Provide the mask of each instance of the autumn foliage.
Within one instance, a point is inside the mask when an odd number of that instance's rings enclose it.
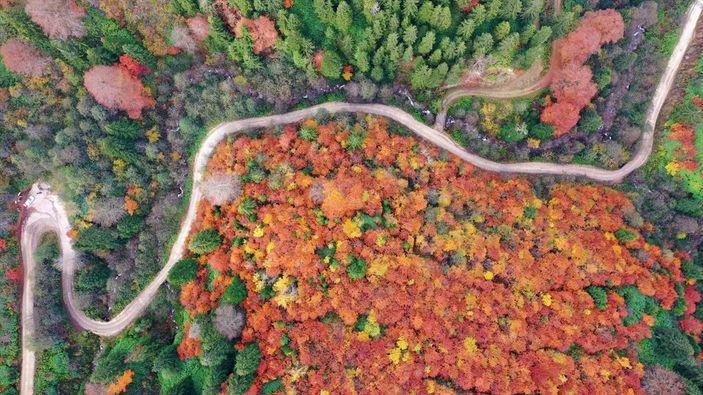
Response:
[[[101,65],[93,67],[84,74],[84,85],[99,104],[111,109],[117,109],[126,111],[129,117],[133,119],[137,119],[141,117],[141,111],[145,108],[149,108],[153,107],[155,102],[151,96],[146,90],[139,79],[135,77],[124,67],[116,65],[109,66]]]
[[[31,43],[11,38],[0,46],[0,54],[6,67],[11,71],[31,77],[41,77],[47,73],[51,58],[45,55]]]
[[[122,375],[117,378],[115,382],[110,384],[107,389],[107,395],[114,395],[126,392],[127,386],[133,381],[134,371],[127,369]]]
[[[287,393],[342,394],[438,393],[473,392],[508,393],[640,393],[644,367],[638,362],[636,343],[650,336],[655,317],[642,313],[626,325],[623,320],[631,314],[618,287],[630,286],[670,310],[678,297],[674,285],[683,281],[679,258],[648,243],[626,220],[635,210],[623,192],[594,185],[556,184],[544,197],[537,194],[528,180],[485,173],[454,157],[445,158],[434,148],[411,138],[388,133],[386,121],[369,117],[349,131],[333,123],[320,125],[308,120],[300,129],[289,125],[279,134],[220,143],[208,166],[211,173],[235,173],[244,180],[240,197],[216,207],[208,200],[201,201],[192,234],[215,227],[224,240],[220,248],[199,258],[198,276],[181,288],[181,302],[191,317],[212,312],[235,274],[245,282],[249,294],[241,305],[246,311],[246,326],[237,347],[256,341],[263,356],[251,394],[267,382],[280,377]],[[189,322],[178,351],[182,359],[199,354],[198,340],[189,337]],[[592,286],[601,287],[603,298],[597,303],[588,291]]]
[[[677,175],[682,170],[686,170],[690,172],[696,171],[700,168],[701,164],[696,161],[698,153],[696,146],[696,136],[695,129],[687,124],[679,123],[674,123],[671,127],[668,139],[678,144],[673,150],[673,159],[667,166],[668,172],[673,175]]]
[[[560,63],[560,67],[555,69],[552,86],[556,102],[548,104],[542,112],[541,121],[554,126],[556,136],[563,135],[577,124],[580,111],[588,105],[597,92],[596,84],[592,80],[592,73],[589,67],[584,65],[588,58],[599,51],[604,44],[616,42],[624,36],[624,22],[621,15],[612,9],[586,13],[575,30],[555,43],[557,50],[555,54],[556,58],[551,61]]]
[[[32,21],[41,27],[45,34],[51,38],[64,40],[73,37],[83,37],[86,33],[86,29],[82,22],[83,18],[86,14],[85,10],[74,0],[28,0],[25,7],[26,13],[31,17]]]
[[[19,283],[22,279],[23,274],[23,270],[21,266],[18,266],[18,267],[7,269],[4,274],[5,279],[12,282]]]
[[[255,19],[246,18],[236,9],[230,6],[226,0],[215,0],[214,3],[223,19],[228,26],[230,31],[237,37],[241,37],[243,33],[243,28],[246,27],[250,34],[254,45],[253,52],[258,55],[269,51],[275,45],[278,35],[274,22],[268,16],[262,15]]]
[[[138,78],[144,75],[151,73],[151,68],[130,57],[130,56],[125,54],[120,56],[119,61],[120,66],[124,68],[133,76]]]

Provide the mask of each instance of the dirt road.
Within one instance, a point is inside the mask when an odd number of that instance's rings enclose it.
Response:
[[[331,102],[284,114],[233,121],[221,124],[211,130],[199,149],[193,167],[193,188],[187,212],[166,264],[148,286],[112,320],[106,322],[90,319],[76,306],[73,289],[77,255],[67,234],[71,227],[63,205],[57,196],[44,194],[38,195],[25,221],[21,239],[25,272],[22,311],[23,326],[22,341],[22,361],[21,394],[30,395],[33,387],[34,354],[30,346],[33,330],[33,319],[34,252],[43,234],[49,232],[57,233],[62,252],[62,290],[67,310],[76,324],[100,336],[114,336],[118,334],[140,316],[166,278],[169,271],[182,255],[186,239],[195,218],[197,202],[202,198],[199,188],[205,166],[215,147],[224,137],[244,131],[297,122],[316,115],[320,110],[331,113],[350,112],[370,113],[392,119],[425,140],[456,155],[479,168],[489,171],[520,174],[543,174],[578,176],[601,182],[616,183],[645,163],[652,150],[654,130],[661,108],[670,90],[703,8],[703,0],[697,0],[690,8],[680,41],[675,48],[660,82],[650,107],[641,143],[631,161],[618,170],[607,170],[585,165],[567,165],[539,162],[497,163],[468,152],[444,133],[415,120],[411,115],[397,108],[378,104],[359,104]]]

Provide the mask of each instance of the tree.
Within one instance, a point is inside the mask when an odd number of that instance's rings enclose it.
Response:
[[[502,8],[501,10],[501,14],[505,19],[510,20],[515,20],[519,16],[522,11],[522,4],[521,0],[503,0]]]
[[[201,328],[200,332],[201,352],[199,356],[200,362],[203,366],[207,366],[212,369],[216,369],[220,366],[225,364],[228,359],[230,360],[229,365],[231,368],[231,359],[234,349],[230,343],[219,332],[209,320],[201,320],[199,324]],[[218,382],[218,384],[225,380],[223,376]]]
[[[78,250],[89,251],[113,249],[120,247],[121,243],[111,230],[100,227],[96,225],[82,230],[80,231],[74,241],[74,248]]]
[[[170,271],[167,278],[168,282],[173,286],[180,287],[195,279],[199,267],[195,259],[191,257],[187,257],[177,262]]]
[[[226,339],[231,340],[240,336],[245,324],[245,312],[242,308],[228,304],[221,304],[215,311],[215,317],[213,318],[213,322],[218,332],[223,335]]]
[[[222,242],[222,238],[216,230],[212,228],[208,228],[196,233],[191,239],[188,245],[188,249],[195,254],[206,254],[213,251],[219,247]]]
[[[580,65],[570,64],[559,72],[552,85],[552,89],[556,98],[560,102],[568,102],[580,108],[586,106],[597,93],[597,88],[595,84],[592,80],[592,74],[591,70],[588,66]]]
[[[188,27],[194,39],[200,42],[204,40],[208,37],[209,31],[210,26],[207,18],[201,15],[187,19],[187,23]]]
[[[320,73],[324,76],[328,78],[336,79],[340,78],[343,64],[341,59],[337,53],[331,50],[324,51],[320,69]]]
[[[134,59],[130,56],[126,54],[119,56],[119,64],[123,67],[133,76],[137,78],[147,74],[151,73],[151,68],[145,65]]]
[[[229,304],[236,305],[240,303],[246,299],[247,295],[247,291],[246,287],[239,277],[235,276],[232,280],[232,282],[225,290],[221,297],[220,302],[224,304]]]
[[[591,26],[599,32],[599,44],[613,43],[618,41],[624,37],[624,21],[620,13],[613,9],[605,9],[592,12],[586,12],[579,23],[580,26]]]
[[[414,44],[417,39],[417,27],[414,25],[408,25],[410,26],[406,27],[403,33],[403,41],[406,45],[410,46],[414,45]]]
[[[227,381],[228,385],[228,395],[244,395],[252,385],[255,379],[254,374],[243,376],[235,374],[229,376]]]
[[[539,46],[547,42],[552,33],[552,29],[548,26],[543,26],[531,37],[529,45],[533,47]]]
[[[468,18],[463,20],[459,26],[458,31],[459,35],[465,40],[468,40],[472,38],[473,34],[476,24],[472,18]]]
[[[503,21],[496,26],[495,31],[495,36],[497,40],[501,40],[507,36],[510,32],[510,23],[506,21]]]
[[[176,372],[181,364],[176,350],[177,346],[174,344],[170,344],[161,349],[157,356],[154,360],[153,364],[152,371],[157,372],[163,371]]]
[[[242,18],[233,31],[238,38],[243,34],[243,28],[247,27],[253,43],[253,52],[258,55],[266,52],[272,49],[276,43],[278,37],[278,33],[272,20],[267,16],[260,16],[256,19]]]
[[[261,359],[261,355],[258,344],[254,342],[250,342],[242,350],[238,352],[236,356],[235,369],[236,374],[240,376],[246,376],[255,373],[259,365]]]
[[[75,0],[28,0],[25,7],[25,11],[31,18],[33,22],[40,26],[46,35],[54,39],[66,40],[70,37],[82,37],[86,35],[86,29],[81,20],[86,14],[85,10],[77,4]]]
[[[578,123],[580,111],[590,102],[597,92],[597,87],[592,80],[592,73],[589,67],[584,65],[588,58],[599,50],[602,45],[622,38],[624,33],[624,23],[621,15],[612,9],[586,13],[575,30],[556,43],[562,67],[556,73],[552,87],[559,102],[545,106],[541,116],[542,122],[548,123],[556,127],[556,134],[561,135],[567,132]]]
[[[155,102],[153,98],[147,93],[142,83],[123,68],[118,66],[94,66],[84,74],[84,85],[99,104],[111,109],[117,109],[126,111],[130,119],[137,119],[141,117],[141,113],[144,108],[150,108],[154,106]]]
[[[93,205],[91,212],[93,221],[105,227],[111,227],[117,223],[125,214],[125,211],[123,207],[123,199],[119,197],[109,197],[97,199]]]
[[[205,198],[209,200],[214,206],[220,206],[229,203],[238,198],[241,192],[241,178],[235,174],[230,174],[223,172],[211,173],[200,184],[200,190],[203,194]]]
[[[123,216],[121,220],[117,224],[117,233],[120,238],[124,239],[128,239],[138,234],[142,229],[144,225],[144,218],[137,215],[132,215],[130,216]]]
[[[432,49],[434,45],[435,41],[435,33],[430,30],[423,37],[419,43],[417,49],[418,53],[423,55],[429,53]]]
[[[527,137],[527,128],[525,127],[522,128],[516,124],[511,122],[502,124],[500,130],[498,137],[510,143],[515,143],[521,141]]]
[[[47,74],[49,65],[51,62],[51,58],[43,54],[40,50],[30,43],[11,38],[0,46],[0,54],[8,70],[31,77],[40,77]]]
[[[367,269],[366,261],[360,258],[350,255],[348,259],[347,273],[351,279],[360,279],[365,277]]]
[[[485,54],[493,47],[494,42],[493,37],[490,33],[486,32],[487,33],[483,33],[477,37],[473,44],[474,52],[474,58]]]
[[[556,136],[561,136],[570,130],[578,123],[580,108],[572,103],[566,102],[558,102],[545,107],[540,116],[541,122],[554,126]]]
[[[686,394],[686,384],[681,376],[672,371],[657,365],[652,366],[648,366],[645,371],[645,374],[642,380],[642,386],[647,394],[659,394],[682,395]]]
[[[335,25],[337,29],[341,32],[347,32],[351,26],[352,20],[352,12],[351,8],[346,1],[341,0],[337,7],[335,19]]]
[[[694,351],[686,335],[681,332],[678,328],[662,327],[655,327],[653,331],[653,338],[656,342],[657,346],[657,353],[665,358],[669,358],[673,360],[684,359],[693,355]]]
[[[100,291],[104,290],[107,282],[111,275],[111,271],[107,265],[101,262],[94,262],[79,271],[76,276],[76,289],[80,291]]]
[[[524,18],[531,21],[533,20],[537,20],[540,16],[544,8],[544,0],[527,0],[526,4],[522,11],[522,14]]]

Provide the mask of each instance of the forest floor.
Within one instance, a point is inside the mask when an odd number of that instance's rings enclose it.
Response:
[[[626,165],[616,170],[608,170],[586,165],[558,164],[541,162],[497,163],[468,152],[441,130],[437,130],[417,120],[411,115],[395,107],[377,104],[360,104],[331,102],[288,113],[240,120],[220,124],[209,132],[198,151],[193,166],[193,188],[186,215],[183,219],[178,237],[171,249],[167,262],[148,286],[130,303],[110,321],[100,321],[88,318],[77,305],[74,298],[73,285],[78,253],[73,249],[68,233],[71,227],[67,214],[59,197],[45,192],[40,195],[34,194],[36,200],[25,217],[20,238],[22,246],[22,256],[25,266],[22,312],[23,321],[21,395],[33,394],[34,354],[30,346],[33,327],[33,297],[34,253],[42,235],[48,232],[56,232],[61,246],[62,291],[67,310],[75,324],[100,336],[115,336],[121,332],[143,313],[166,278],[170,270],[183,254],[186,240],[197,212],[197,205],[201,197],[200,185],[205,171],[207,162],[218,143],[228,136],[249,130],[294,123],[313,117],[321,111],[331,113],[367,113],[390,118],[427,141],[458,156],[477,167],[487,171],[522,174],[579,176],[606,183],[616,183],[645,163],[652,151],[654,128],[663,104],[671,88],[687,48],[693,37],[697,22],[703,8],[703,0],[697,0],[690,8],[681,37],[675,48],[654,95],[638,151]]]

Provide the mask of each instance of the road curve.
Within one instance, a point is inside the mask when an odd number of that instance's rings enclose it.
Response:
[[[697,0],[690,7],[683,31],[655,93],[648,115],[641,142],[635,155],[625,166],[616,170],[608,170],[586,165],[562,164],[537,162],[497,163],[468,152],[456,143],[446,134],[416,120],[409,114],[395,107],[377,104],[359,104],[336,102],[325,103],[304,109],[283,114],[239,120],[220,124],[210,131],[197,152],[193,167],[193,187],[186,216],[183,220],[178,237],[171,250],[167,262],[154,279],[138,296],[110,321],[100,321],[89,318],[77,307],[73,287],[77,254],[67,233],[71,228],[66,212],[59,197],[45,193],[39,195],[25,219],[21,234],[22,256],[25,266],[22,312],[22,361],[21,394],[31,395],[33,386],[34,354],[29,346],[33,329],[33,310],[34,260],[33,255],[42,235],[48,232],[56,233],[61,245],[62,281],[62,291],[67,310],[75,324],[100,336],[116,336],[141,315],[167,277],[168,272],[183,254],[185,242],[195,218],[197,202],[202,198],[199,187],[208,160],[218,143],[225,137],[244,131],[297,122],[314,116],[321,111],[332,113],[367,113],[390,118],[429,142],[454,154],[477,167],[487,171],[518,174],[561,175],[584,177],[599,182],[616,183],[645,163],[652,150],[655,125],[664,102],[670,90],[679,67],[695,30],[695,26],[703,8],[703,0]]]

